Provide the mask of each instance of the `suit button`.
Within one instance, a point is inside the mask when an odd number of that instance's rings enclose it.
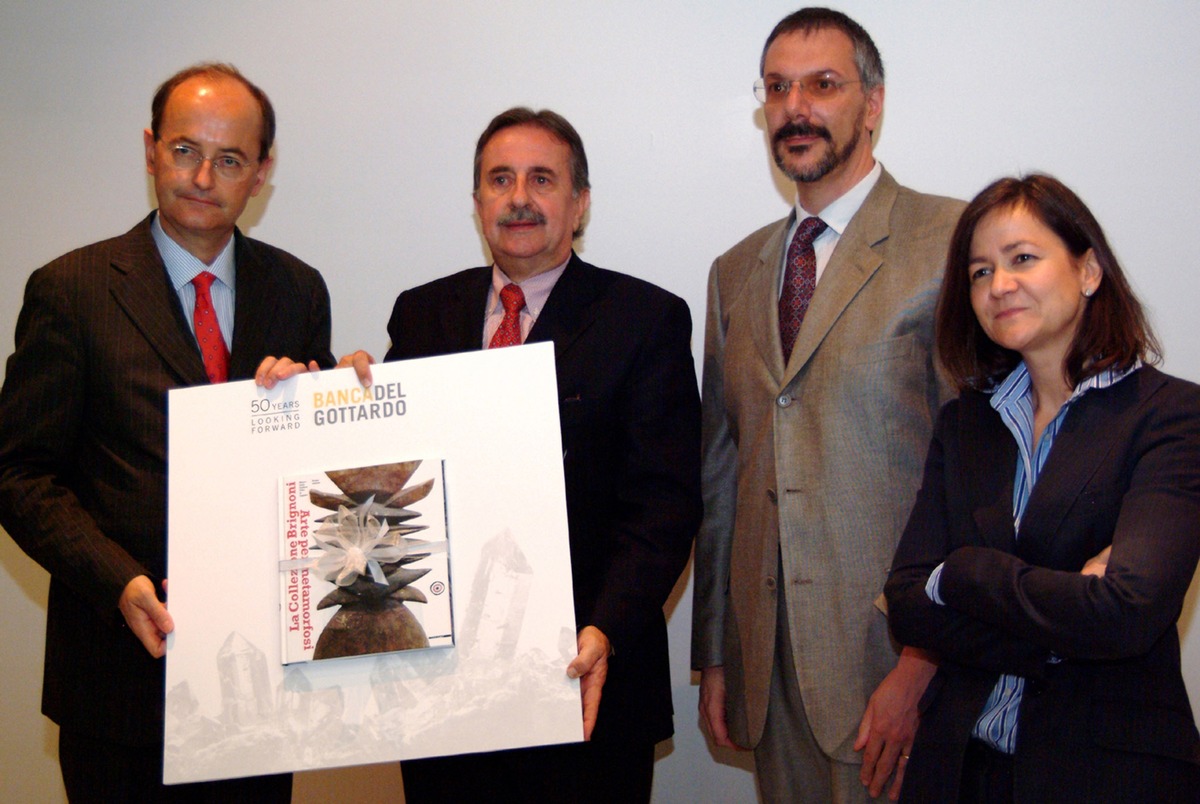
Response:
[[[781,394],[777,399],[777,405],[782,408],[787,408],[792,404],[793,400],[792,396],[785,394]]]
[[[777,495],[775,490],[769,488],[766,490],[766,494],[769,500],[773,503],[777,503]]]
[[[774,591],[776,588],[776,579],[773,577],[767,577],[765,584],[769,591]]]

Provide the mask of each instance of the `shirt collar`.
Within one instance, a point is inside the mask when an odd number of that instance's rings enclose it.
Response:
[[[155,214],[151,227],[151,233],[173,286],[177,292],[192,281],[196,275],[204,271],[214,274],[219,281],[231,289],[234,287],[235,271],[234,252],[235,236],[231,238],[211,265],[207,265],[185,249],[170,237],[162,227],[159,215]]]
[[[872,169],[847,192],[826,207],[820,214],[821,220],[840,237],[879,179],[882,172],[882,165],[877,159]],[[801,221],[813,215],[802,207],[797,199],[795,206],[796,221]]]
[[[556,283],[562,275],[570,259],[570,255],[566,260],[555,268],[535,275],[517,284],[521,289],[525,298],[525,306],[534,320],[538,317]],[[492,290],[490,295],[489,314],[493,313],[501,306],[500,293],[504,286],[512,282],[498,266],[494,264],[492,274]]]
[[[1023,360],[1000,384],[990,391],[991,395],[990,405],[998,411],[1013,407],[1031,394],[1031,380],[1026,365]],[[1071,395],[1064,404],[1064,408],[1071,404],[1089,390],[1097,390],[1109,387],[1143,366],[1141,360],[1137,360],[1129,367],[1124,369],[1112,368],[1100,372],[1085,379],[1078,384]]]

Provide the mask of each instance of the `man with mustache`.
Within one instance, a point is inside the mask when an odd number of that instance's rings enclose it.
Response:
[[[916,724],[916,705],[936,668],[929,656],[891,643],[880,596],[894,549],[914,499],[935,415],[946,392],[934,369],[932,316],[949,236],[962,204],[901,188],[874,158],[872,136],[883,114],[883,68],[877,48],[862,27],[838,11],[807,7],[781,20],[767,39],[754,92],[762,103],[775,163],[796,184],[797,202],[789,217],[758,230],[715,261],[710,274],[703,385],[703,482],[706,515],[697,539],[692,663],[701,673],[700,718],[716,745],[753,747],[759,788],[765,801],[851,802],[898,792]]]
[[[575,608],[578,654],[564,671],[581,682],[584,743],[408,761],[402,763],[406,801],[644,802],[650,799],[655,744],[673,733],[664,603],[686,563],[701,513],[699,476],[700,404],[690,346],[691,316],[684,300],[644,281],[587,264],[572,251],[573,240],[581,235],[590,200],[587,160],[580,137],[570,123],[553,111],[513,108],[495,117],[478,140],[474,164],[474,204],[494,264],[469,269],[399,294],[387,329],[392,342],[386,360],[415,358],[538,342],[554,343]],[[262,369],[266,385],[306,368],[283,359]],[[342,359],[368,383],[370,355],[360,352]],[[513,449],[521,449],[522,433],[510,433]],[[480,393],[503,394],[506,388],[486,388]]]

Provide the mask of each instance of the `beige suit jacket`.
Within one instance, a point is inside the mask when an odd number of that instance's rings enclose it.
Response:
[[[785,594],[797,677],[808,718],[821,749],[838,759],[853,759],[850,745],[869,696],[898,659],[883,613],[875,607],[916,492],[935,417],[948,392],[934,370],[933,313],[950,233],[963,205],[959,201],[916,193],[900,186],[885,170],[841,237],[820,280],[788,364],[782,362],[777,306],[781,261],[791,217],[758,230],[715,261],[710,273],[703,384],[703,428],[705,517],[696,545],[692,666],[725,666],[730,733],[735,742],[752,747],[760,741],[767,712],[777,616],[777,594]]]

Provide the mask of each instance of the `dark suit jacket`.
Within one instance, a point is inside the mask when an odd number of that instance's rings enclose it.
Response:
[[[35,272],[29,280],[0,399],[0,522],[20,547],[51,574],[42,711],[59,725],[134,746],[162,743],[164,662],[152,659],[125,625],[116,603],[127,582],[146,573],[158,587],[166,566],[167,390],[208,383],[200,353],[150,233],[153,214],[124,235],[71,252]],[[329,297],[319,273],[287,253],[238,234],[236,238],[236,304],[229,379],[249,379],[263,356],[280,355],[331,365]]]
[[[686,562],[699,517],[699,399],[690,348],[690,314],[684,301],[646,282],[586,264],[573,254],[526,341],[553,341],[555,348],[576,616],[578,626],[595,625],[608,636],[614,647],[594,738],[659,741],[672,735],[670,683],[663,604]],[[387,327],[392,343],[386,360],[407,359],[481,349],[491,268],[473,268],[400,294]]]
[[[1000,673],[1024,676],[1028,681],[1020,709],[1015,764],[1017,801],[1159,800],[1151,793],[1153,756],[1179,759],[1177,773],[1200,763],[1200,744],[1182,678],[1176,621],[1200,554],[1200,387],[1145,367],[1107,389],[1089,391],[1069,409],[1022,519],[1020,539],[1015,539],[1012,512],[1017,445],[984,394],[970,391],[944,408],[929,452],[922,489],[899,546],[886,588],[892,629],[900,641],[940,653],[943,665],[926,694],[920,727],[903,783],[906,801],[956,801],[965,743]],[[1113,550],[1103,579],[1079,574],[1083,564],[1111,543]],[[933,605],[923,590],[930,572],[945,560],[939,588],[946,606]],[[1064,661],[1049,664],[1052,653]]]

